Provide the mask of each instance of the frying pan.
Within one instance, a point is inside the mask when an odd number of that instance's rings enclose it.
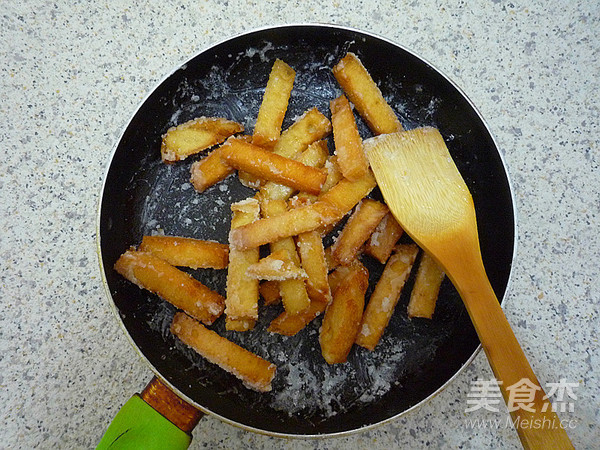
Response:
[[[170,127],[200,116],[219,116],[238,121],[251,133],[273,61],[280,57],[298,72],[284,127],[312,106],[329,115],[329,101],[342,93],[330,70],[349,50],[359,56],[406,129],[427,125],[436,126],[445,138],[450,151],[474,198],[484,264],[497,297],[502,300],[509,279],[515,240],[515,217],[510,185],[500,152],[480,114],[461,90],[433,66],[401,46],[377,36],[349,28],[316,24],[283,26],[257,30],[228,39],[198,54],[165,78],[143,102],[130,121],[115,148],[106,175],[100,204],[98,237],[104,280],[115,311],[130,341],[163,384],[192,406],[248,430],[286,437],[332,436],[362,430],[397,417],[434,395],[471,362],[480,344],[460,298],[450,282],[444,280],[433,320],[407,319],[406,308],[413,278],[409,280],[383,338],[373,352],[354,346],[346,364],[327,365],[321,356],[318,341],[319,317],[293,338],[266,332],[267,324],[281,311],[275,307],[262,307],[256,329],[247,333],[226,332],[222,318],[212,326],[218,333],[278,365],[271,393],[257,393],[246,388],[234,377],[206,361],[172,337],[168,329],[176,308],[128,282],[112,269],[116,260],[129,246],[139,244],[143,235],[160,233],[227,242],[231,203],[255,194],[232,177],[200,194],[189,184],[190,165],[204,154],[168,166],[160,161],[160,137]],[[225,295],[226,271],[202,270],[189,272],[208,286]],[[367,256],[362,259],[370,273],[369,295],[384,267]],[[371,136],[365,124],[356,117],[362,137]],[[378,190],[370,195],[380,199]]]

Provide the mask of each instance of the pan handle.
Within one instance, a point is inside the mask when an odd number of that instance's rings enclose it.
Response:
[[[135,449],[139,448],[179,450],[187,449],[192,439],[191,432],[204,414],[193,406],[181,399],[155,376],[140,394],[136,394],[127,401],[119,411],[111,423],[98,445],[96,449]]]

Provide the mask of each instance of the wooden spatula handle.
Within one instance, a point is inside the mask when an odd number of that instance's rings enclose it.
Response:
[[[469,269],[455,274],[454,282],[466,306],[493,371],[500,384],[500,388],[524,448],[529,449],[569,449],[573,447],[556,413],[552,411],[552,406],[548,399],[543,399],[546,395],[525,356],[503,312],[485,273],[483,265],[480,261],[479,264],[468,264]],[[515,398],[514,393],[522,383],[526,384],[521,392],[525,394],[525,398]],[[536,392],[531,400],[526,397],[532,392]],[[509,393],[513,390],[513,396]]]

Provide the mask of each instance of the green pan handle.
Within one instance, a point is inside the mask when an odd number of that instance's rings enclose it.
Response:
[[[127,401],[117,414],[97,446],[97,450],[114,449],[183,450],[188,448],[192,438],[190,433],[204,414],[199,410],[179,397],[164,383],[155,376],[140,395],[137,394]]]
[[[191,436],[178,428],[149,405],[137,394],[127,401],[114,418],[97,447],[98,450],[111,449],[156,449],[183,450],[187,449],[191,441]]]

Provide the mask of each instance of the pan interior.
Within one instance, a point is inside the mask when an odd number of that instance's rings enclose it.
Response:
[[[266,326],[280,311],[279,306],[261,308],[259,322],[253,331],[244,333],[226,332],[222,318],[212,327],[222,335],[278,365],[272,392],[260,394],[247,389],[235,378],[207,362],[173,338],[168,330],[175,308],[121,278],[112,268],[119,255],[132,245],[137,245],[145,234],[161,233],[227,242],[231,203],[255,194],[232,177],[198,195],[189,182],[190,165],[205,154],[167,166],[160,161],[160,138],[168,128],[199,116],[220,116],[241,122],[251,133],[273,61],[280,57],[298,72],[284,127],[312,106],[329,116],[329,101],[342,93],[330,70],[349,50],[356,53],[373,76],[406,129],[427,125],[438,127],[472,193],[477,211],[482,252],[490,280],[499,299],[503,296],[510,273],[514,240],[513,209],[507,177],[499,153],[484,123],[468,101],[448,80],[413,54],[386,41],[351,30],[321,26],[292,26],[258,31],[226,41],[198,55],[166,79],[144,102],[124,133],[114,153],[105,184],[100,217],[101,250],[107,282],[119,314],[133,341],[156,371],[194,402],[226,419],[265,432],[298,435],[317,435],[345,432],[374,424],[399,414],[430,396],[454,375],[471,357],[479,342],[458,294],[446,279],[442,285],[434,320],[407,319],[406,307],[413,280],[409,279],[385,334],[373,353],[355,345],[346,364],[327,365],[321,357],[318,336],[320,317],[294,337],[267,333]],[[226,271],[202,270],[189,272],[210,287],[225,295]],[[362,258],[370,273],[369,295],[383,268],[375,259]],[[357,117],[362,137],[371,136],[366,125]]]

